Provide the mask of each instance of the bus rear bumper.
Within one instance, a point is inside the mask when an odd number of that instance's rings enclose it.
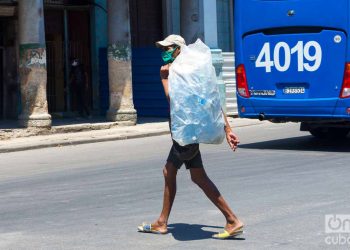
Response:
[[[247,99],[238,97],[238,113],[241,118],[247,118],[265,120],[269,120],[279,122],[286,122],[291,121],[295,122],[312,121],[350,121],[350,99],[341,99],[337,98],[321,99],[297,100],[298,99],[291,100],[279,99],[281,100],[271,99],[265,99],[251,98]]]

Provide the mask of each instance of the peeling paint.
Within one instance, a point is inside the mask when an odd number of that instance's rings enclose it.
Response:
[[[31,67],[41,67],[46,68],[46,49],[44,45],[36,44],[27,44],[25,45],[20,45],[20,68]]]
[[[132,84],[131,65],[131,61],[118,61],[111,58],[109,60],[109,80],[110,102],[110,106],[109,110],[107,114],[108,119],[112,121],[126,121],[131,122],[132,126],[136,123],[137,117],[136,111],[134,108],[132,94]]]
[[[108,47],[108,58],[112,59],[116,61],[130,61],[131,59],[131,44],[126,42],[115,42],[117,43],[110,44]]]
[[[21,94],[22,112],[20,117],[23,121],[24,126],[50,127],[51,123],[48,113],[48,107],[46,93],[47,76],[46,61],[46,51],[45,46],[38,44],[27,44],[23,45],[20,45],[20,58],[19,69],[21,85]],[[44,114],[45,118],[36,119],[39,115],[41,118]]]

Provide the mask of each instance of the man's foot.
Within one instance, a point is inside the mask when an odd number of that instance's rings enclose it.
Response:
[[[239,230],[240,229],[244,227],[244,226],[243,222],[239,221],[237,222],[227,222],[226,227],[225,225],[225,230],[229,233],[231,234],[232,233]]]
[[[168,230],[167,229],[167,225],[164,223],[154,222],[156,223],[143,223],[138,227],[138,231],[143,232],[149,233],[166,234]]]
[[[159,231],[167,232],[167,224],[163,222],[155,221],[157,222],[152,223],[152,227]]]
[[[223,232],[216,234],[213,235],[213,238],[218,239],[226,239],[233,238],[242,234],[243,234],[243,230],[244,224],[240,221],[233,223],[227,223]]]

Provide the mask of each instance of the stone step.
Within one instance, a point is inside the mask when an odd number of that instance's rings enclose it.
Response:
[[[234,88],[227,88],[226,86],[226,90],[227,94],[232,95],[234,95],[235,97],[236,93],[236,89]]]
[[[225,85],[226,89],[231,89],[235,90],[236,88],[236,84],[228,84],[226,83]]]
[[[233,103],[227,103],[227,107],[233,108],[237,108],[237,103],[235,102],[231,102]]]
[[[227,96],[236,98],[236,90],[232,90],[234,89],[226,91],[226,94]]]
[[[226,106],[227,114],[231,116],[236,116],[238,113],[237,103],[236,96],[236,83],[235,68],[235,64],[234,53],[232,52],[223,52],[222,54],[224,59],[223,70],[223,78],[226,88]]]
[[[235,77],[231,75],[223,75],[223,78],[224,82],[228,81],[232,81],[230,82],[235,81]]]
[[[225,83],[225,87],[229,89],[236,89],[236,84],[229,83]]]
[[[232,60],[224,60],[223,67],[234,67],[235,66],[235,62],[232,58]]]
[[[225,65],[224,64],[223,69],[222,71],[225,72],[231,72],[235,73],[235,69],[234,65]]]
[[[236,92],[229,92],[231,93],[226,93],[227,100],[231,100],[230,101],[234,100],[234,102],[237,98],[236,97]]]
[[[235,69],[231,70],[224,70],[222,71],[223,75],[232,74],[235,76],[236,75],[235,70]]]
[[[223,66],[223,72],[235,72],[235,67],[233,66]]]
[[[236,102],[237,98],[236,99],[236,95],[235,95],[230,94],[230,96],[229,94],[226,100],[231,102],[229,103]]]
[[[227,108],[228,109],[235,112],[238,112],[238,108],[237,105],[226,104],[228,105],[226,106]]]
[[[236,79],[234,78],[230,78],[232,79],[227,79],[223,81],[227,84],[231,84],[235,85],[236,83]]]
[[[234,83],[226,83],[225,86],[226,88],[231,89],[236,89],[236,84]]]
[[[225,73],[223,74],[222,75],[223,80],[226,80],[224,79],[229,80],[235,80],[236,78],[236,74],[232,73]]]
[[[222,52],[222,56],[225,58],[234,58],[234,52]]]

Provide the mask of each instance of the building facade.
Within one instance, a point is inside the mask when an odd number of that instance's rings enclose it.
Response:
[[[52,117],[75,116],[77,109],[77,100],[72,92],[69,76],[72,58],[78,58],[83,64],[87,77],[88,87],[85,91],[86,103],[94,115],[104,115],[106,119],[127,124],[135,124],[137,116],[168,116],[168,106],[159,79],[159,68],[162,64],[159,51],[155,48],[154,43],[172,33],[181,34],[189,44],[200,38],[213,49],[214,56],[216,48],[222,50],[229,63],[225,66],[232,74],[233,62],[231,56],[233,49],[233,0],[93,0],[25,0],[11,1],[1,0],[0,8],[0,119],[18,119],[24,127],[50,127]]]

